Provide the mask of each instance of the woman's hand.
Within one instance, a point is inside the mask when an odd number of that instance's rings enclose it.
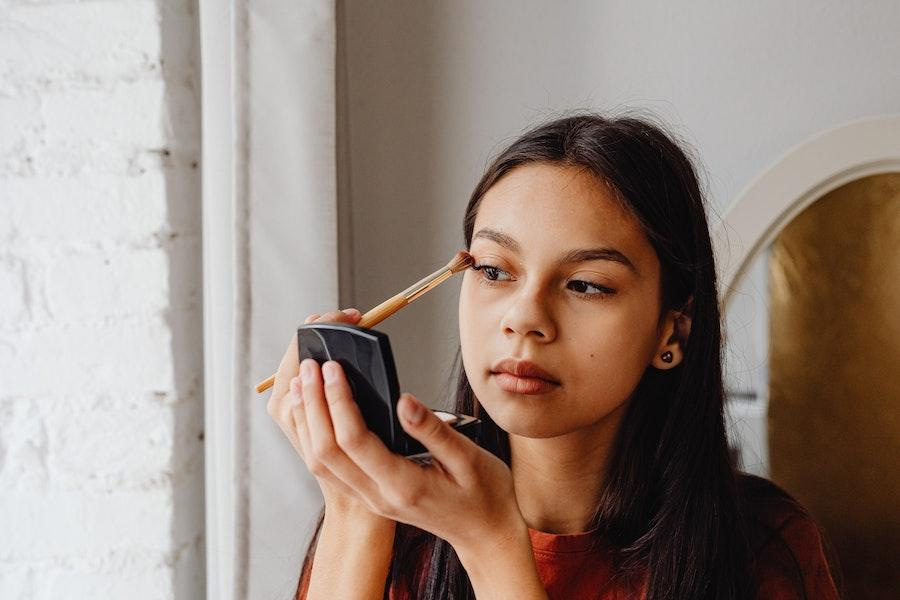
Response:
[[[295,401],[293,417],[302,454],[310,470],[324,485],[358,501],[375,514],[424,529],[446,540],[459,551],[482,556],[485,549],[503,550],[513,539],[521,543],[523,532],[527,544],[527,529],[516,502],[511,473],[505,463],[450,427],[410,394],[403,394],[397,404],[402,427],[430,451],[434,460],[431,465],[421,466],[391,452],[375,434],[368,429],[354,400],[345,374],[339,362],[329,361],[321,366],[312,358],[301,362],[301,376],[290,380],[290,393]]]
[[[333,478],[316,474],[323,472],[315,457],[305,451],[298,432],[306,429],[305,424],[298,425],[294,417],[303,415],[294,410],[293,403],[295,399],[290,392],[290,382],[299,373],[299,360],[296,334],[293,335],[276,373],[273,389],[267,403],[267,411],[270,416],[279,426],[297,453],[316,477],[325,499],[326,510],[344,513],[349,512],[366,514],[377,520],[383,520],[367,509],[348,489]],[[352,324],[358,323],[362,316],[359,310],[353,308],[321,314],[312,314],[305,319],[304,324],[318,322],[342,322]]]

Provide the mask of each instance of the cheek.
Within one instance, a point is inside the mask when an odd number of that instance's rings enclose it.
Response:
[[[648,356],[654,341],[650,332],[646,330],[634,316],[618,315],[614,316],[610,314],[608,320],[597,316],[589,325],[583,322],[581,327],[571,328],[575,333],[568,346],[570,350],[567,354],[571,361],[574,376],[579,388],[613,390],[627,395],[640,378],[649,364]]]
[[[477,335],[479,330],[477,300],[474,296],[469,273],[467,272],[464,277],[460,292],[458,312],[459,333],[462,357],[464,365],[472,365],[475,357],[472,352],[478,345]],[[467,372],[471,379],[472,374]]]

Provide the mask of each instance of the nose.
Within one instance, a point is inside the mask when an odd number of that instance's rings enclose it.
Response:
[[[556,336],[556,326],[551,314],[547,307],[546,300],[538,289],[530,290],[523,286],[521,291],[515,295],[501,321],[501,326],[505,335],[509,336],[517,334],[523,337],[532,337],[543,343],[551,342]]]

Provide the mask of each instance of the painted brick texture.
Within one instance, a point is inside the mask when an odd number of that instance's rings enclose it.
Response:
[[[200,255],[199,86],[195,0],[49,1],[0,1],[0,598],[200,598],[204,596],[201,259]]]

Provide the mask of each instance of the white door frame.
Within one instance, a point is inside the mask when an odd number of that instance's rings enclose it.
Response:
[[[336,156],[336,0],[198,0],[201,71],[203,262],[206,598],[221,600],[241,600],[247,597],[288,597],[297,583],[307,525],[322,502],[316,484],[266,410],[267,394],[256,394],[253,385],[275,371],[292,332],[306,314],[338,307],[338,238]]]
[[[769,245],[793,218],[825,194],[853,180],[872,175],[900,171],[900,115],[887,115],[860,119],[834,128],[805,141],[789,151],[747,186],[738,196],[713,234],[722,306],[725,310],[739,281],[757,255]]]
[[[239,191],[243,140],[240,135],[242,118],[235,82],[237,49],[242,47],[235,24],[235,4],[230,1],[200,1],[198,5],[201,64],[202,213],[204,368],[204,442],[206,597],[233,600],[235,596],[235,565],[237,561],[240,503],[237,448],[244,445],[238,438],[239,390],[246,372],[246,357],[238,350],[247,343],[240,338],[248,313],[238,299],[246,285],[239,281],[241,270],[239,263],[247,255],[235,226],[235,216],[247,200]]]
[[[862,119],[841,125],[818,135],[794,147],[756,178],[740,193],[713,232],[722,313],[727,314],[731,301],[740,295],[735,292],[741,289],[757,256],[764,252],[785,227],[800,213],[825,194],[849,182],[866,176],[890,172],[900,172],[900,115],[888,115]],[[729,401],[726,406],[730,436],[741,450],[744,469],[768,477],[767,417],[768,411],[768,388],[754,389],[755,402]],[[753,325],[764,328],[759,337],[768,340],[768,318]],[[767,376],[756,375],[757,383],[766,386]],[[764,303],[760,309],[764,315],[769,313]]]

